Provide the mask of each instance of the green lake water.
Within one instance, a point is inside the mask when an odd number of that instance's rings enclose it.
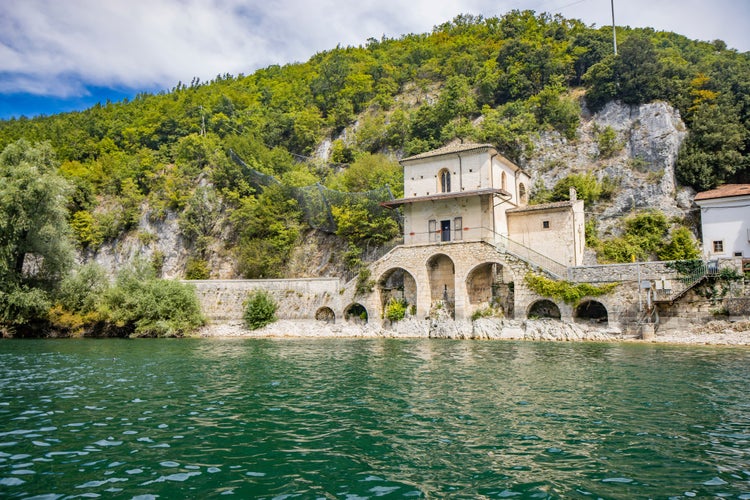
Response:
[[[629,344],[504,342],[500,341],[195,339],[191,340],[37,340],[0,342],[0,498],[212,498],[226,495],[236,498],[667,498],[750,498],[750,348],[687,347]]]

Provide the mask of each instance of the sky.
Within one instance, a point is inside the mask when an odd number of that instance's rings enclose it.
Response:
[[[340,46],[365,44],[368,38],[396,38],[409,33],[424,33],[460,14],[500,16],[512,9],[529,9],[583,20],[587,25],[598,27],[611,24],[611,0],[262,0],[0,0],[0,119],[24,116],[30,117],[84,109],[101,102],[122,100],[143,92],[167,91],[181,82],[189,85],[196,76],[203,82],[222,74],[249,74],[268,65],[304,62],[316,53]],[[674,31],[693,39],[706,40],[723,39],[729,47],[742,52],[750,51],[750,0],[613,0],[616,25]]]

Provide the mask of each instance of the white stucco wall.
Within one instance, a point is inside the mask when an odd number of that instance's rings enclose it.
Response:
[[[582,264],[585,240],[583,201],[579,200],[570,206],[543,210],[535,210],[508,214],[508,234],[509,238],[559,263],[569,266],[577,266]],[[543,227],[546,221],[549,227]]]
[[[701,208],[701,214],[703,249],[704,257],[709,259],[734,257],[736,253],[741,253],[741,257],[750,258],[750,196],[729,198],[697,201]],[[723,242],[723,252],[714,252],[714,244],[717,240]]]

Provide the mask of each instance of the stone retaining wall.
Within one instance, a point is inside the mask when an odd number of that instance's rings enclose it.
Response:
[[[195,286],[203,314],[211,321],[234,321],[242,319],[245,301],[253,290],[264,290],[272,296],[278,305],[277,315],[278,319],[314,319],[319,308],[328,307],[335,311],[340,309],[338,302],[340,280],[333,278],[305,279],[241,280],[206,280],[184,281]]]

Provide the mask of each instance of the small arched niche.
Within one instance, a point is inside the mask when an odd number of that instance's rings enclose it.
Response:
[[[316,311],[315,318],[318,322],[319,321],[326,323],[331,324],[335,323],[335,314],[333,310],[329,307],[323,307],[320,308]]]
[[[559,307],[553,301],[546,299],[542,299],[531,304],[528,311],[527,318],[532,319],[555,319],[559,320],[561,317],[561,313]]]
[[[575,308],[574,317],[577,321],[604,324],[606,325],[608,321],[608,312],[605,306],[600,302],[594,300],[590,300],[581,303]]]
[[[364,324],[368,323],[368,314],[366,308],[361,304],[357,303],[353,303],[347,307],[344,312],[344,319],[349,322]]]

